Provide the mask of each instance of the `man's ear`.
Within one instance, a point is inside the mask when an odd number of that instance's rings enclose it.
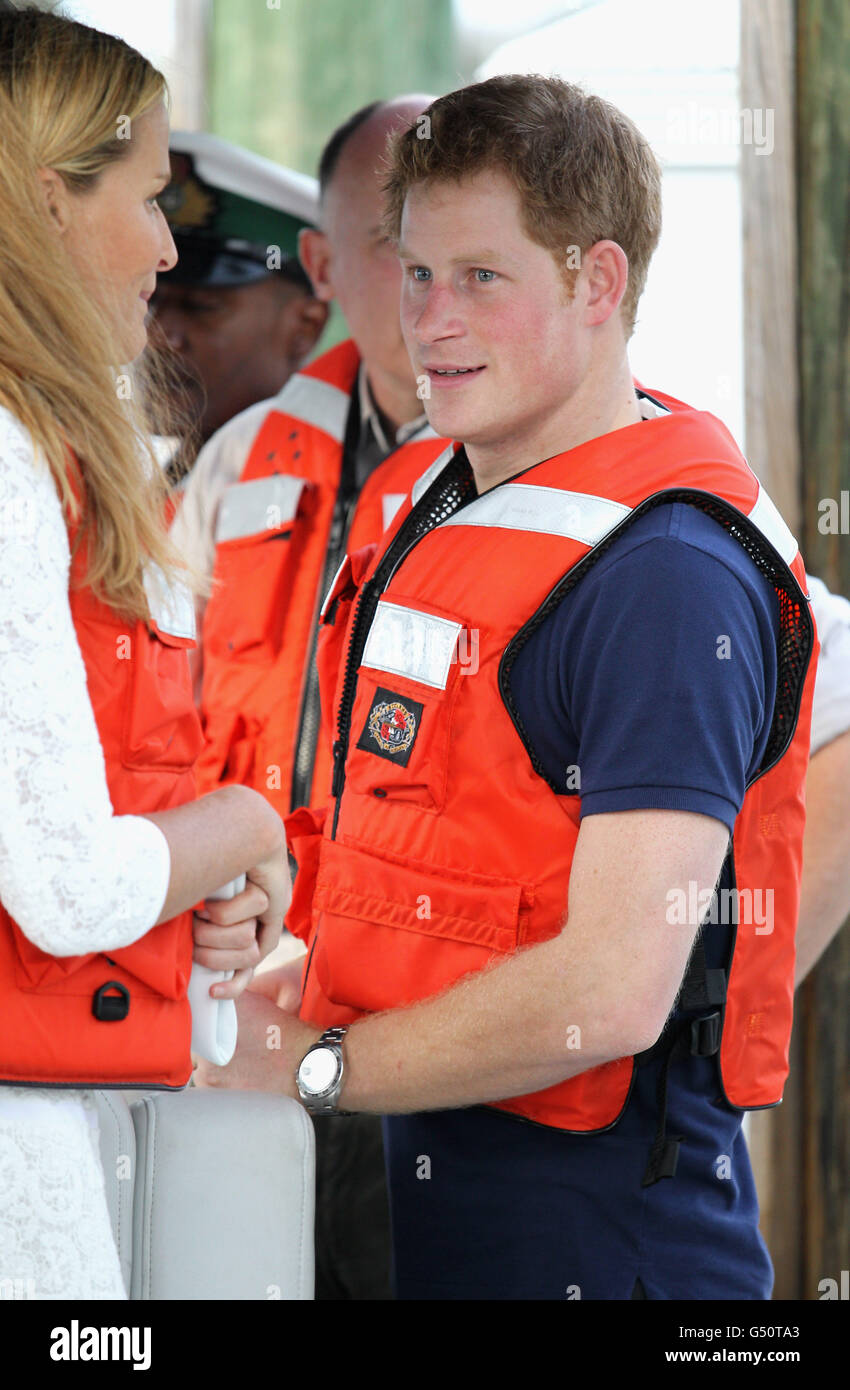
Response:
[[[66,232],[70,226],[71,210],[69,195],[67,186],[59,174],[54,169],[40,168],[38,172],[47,209],[57,229],[61,233]]]
[[[309,294],[299,296],[289,307],[290,313],[294,316],[295,330],[290,340],[290,351],[293,359],[300,365],[311,353],[326,324],[330,312],[328,304]]]
[[[318,229],[302,228],[298,240],[298,257],[312,284],[316,299],[326,303],[330,302],[334,297],[330,271],[330,249],[326,235]]]
[[[605,323],[617,309],[625,293],[628,280],[628,260],[620,245],[611,240],[604,240],[594,244],[584,255],[582,269],[586,279],[586,299],[585,322],[590,326]]]

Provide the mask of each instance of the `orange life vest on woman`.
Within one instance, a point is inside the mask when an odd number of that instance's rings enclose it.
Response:
[[[197,769],[199,791],[208,791],[220,783],[242,782],[263,794],[284,818],[292,806],[327,797],[331,762],[329,729],[321,723],[315,667],[315,642],[319,608],[347,543],[352,548],[377,541],[416,479],[446,445],[425,427],[376,467],[357,497],[346,462],[345,434],[360,361],[355,344],[347,340],[290,378],[256,435],[239,482],[226,489],[218,512],[214,577],[216,585],[207,605],[202,630],[204,662],[201,707],[206,742]]]
[[[192,960],[192,909],[154,927],[133,944],[105,953],[56,958],[36,947],[0,904],[0,1083],[93,1087],[183,1088],[191,1077],[191,1015],[187,992]],[[186,649],[194,646],[194,606],[188,594],[149,587],[153,620],[127,623],[83,585],[87,567],[87,544],[74,551],[77,525],[68,525],[71,550],[70,607],[86,673],[88,690],[104,755],[108,789],[116,816],[168,810],[196,798],[193,765],[204,740],[192,693]]]
[[[697,1049],[708,1055],[719,1048],[723,1087],[732,1106],[751,1108],[778,1102],[787,1071],[804,819],[804,796],[817,642],[797,544],[723,425],[715,418],[653,393],[672,413],[595,438],[477,496],[469,465],[451,448],[426,471],[356,587],[348,569],[339,575],[322,615],[329,637],[340,622],[347,628],[346,659],[336,681],[334,797],[326,814],[292,827],[299,867],[313,882],[295,882],[300,901],[312,896],[312,929],[300,1015],[323,1028],[423,999],[525,946],[557,936],[564,920],[580,814],[580,792],[551,786],[535,768],[510,698],[508,675],[521,642],[629,525],[655,505],[679,501],[702,508],[736,538],[776,587],[781,619],[777,696],[771,732],[760,772],[747,788],[730,847],[739,905],[748,890],[773,888],[775,917],[770,935],[741,913],[727,980],[712,979],[706,1002],[717,1006]],[[594,1131],[613,1125],[624,1112],[636,1062],[626,1056],[536,1093],[499,1102],[498,1108],[565,1131]]]

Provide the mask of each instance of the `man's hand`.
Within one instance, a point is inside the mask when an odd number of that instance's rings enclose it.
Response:
[[[193,1075],[196,1086],[214,1088],[262,1090],[299,1099],[295,1082],[295,1071],[305,1052],[321,1035],[321,1030],[281,1011],[270,999],[252,989],[245,992],[238,1005],[238,1040],[235,1054],[228,1067],[220,1068],[201,1058]]]
[[[269,969],[256,973],[249,986],[250,990],[266,996],[282,1011],[293,1014],[298,1012],[301,996],[301,984],[306,956],[306,952],[302,952],[296,957],[277,968]]]
[[[271,924],[258,922],[259,915],[268,911],[269,899],[264,889],[249,881],[241,893],[230,899],[206,899],[202,912],[196,912],[193,917],[194,961],[216,971],[236,971],[232,980],[215,985],[210,992],[215,999],[238,998],[252,979],[254,969],[278,944],[280,934]]]

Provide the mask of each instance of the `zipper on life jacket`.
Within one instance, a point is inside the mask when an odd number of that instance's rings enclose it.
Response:
[[[343,557],[350,527],[358,499],[356,484],[356,450],[360,432],[359,393],[355,382],[346,422],[339,482],[335,499],[327,546],[318,586],[305,668],[304,687],[294,748],[293,769],[290,797],[290,811],[310,802],[315,758],[321,722],[320,694],[316,658],[321,604]]]
[[[435,509],[432,525],[422,523],[434,502],[433,491],[456,485],[462,472],[464,484],[471,489],[469,497],[459,496],[452,513],[477,496],[474,480],[465,452],[461,449],[423,495],[402,524],[372,577],[364,584],[356,601],[352,621],[337,723],[337,735],[333,747],[333,764],[332,793],[335,803],[330,838],[335,840],[342,793],[345,782],[345,769],[357,680],[356,674],[380,597],[407,556],[423,538],[445,520],[445,508]]]
[[[357,599],[352,624],[337,728],[338,732],[333,747],[332,795],[335,801],[331,838],[335,838],[339,812],[340,799],[345,779],[344,769],[347,753],[356,682],[354,673],[361,660],[366,637],[377,603],[376,599],[364,633],[361,627],[362,614],[368,591],[370,603],[374,597],[374,586],[380,584],[382,591],[386,589],[399,566],[422,537],[444,520],[444,516],[435,517],[433,526],[425,527],[417,534],[423,512],[433,503],[427,500],[432,492],[456,481],[461,467],[467,470],[473,485],[471,497],[461,499],[460,506],[478,495],[471,469],[462,446],[412,509],[371,580],[366,583]],[[531,465],[495,486],[500,487],[517,479],[537,465]],[[636,391],[637,396],[644,396],[662,409],[667,409],[642,389]],[[383,577],[387,567],[390,571]]]
[[[380,594],[387,588],[397,570],[417,543],[450,514],[478,496],[470,464],[462,447],[456,453],[409,513],[371,579],[365,583],[355,603],[337,724],[337,736],[333,745],[333,772],[331,793],[335,801],[330,839],[336,838],[341,796],[345,781],[345,769],[356,684],[356,674]],[[432,526],[423,525],[423,520],[441,490],[451,492],[459,483],[471,488],[471,495],[458,497],[449,514],[442,508],[436,508]],[[531,465],[496,485],[491,491],[515,481],[538,465]],[[601,551],[609,538],[605,537],[593,549]]]
[[[316,658],[318,642],[319,620],[315,612],[307,660],[305,686],[296,741],[290,802],[290,810],[309,804],[316,751],[321,722],[320,693]],[[356,506],[357,497],[344,495],[341,488],[336,501],[326,555],[317,596],[319,606],[328,590],[344,554],[348,535]]]

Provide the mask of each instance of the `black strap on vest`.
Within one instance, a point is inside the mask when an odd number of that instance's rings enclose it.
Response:
[[[355,382],[349,402],[342,448],[340,475],[330,526],[324,562],[316,595],[317,613],[345,554],[345,547],[358,493],[356,478],[357,449],[361,427],[361,419],[358,378]],[[316,660],[319,624],[317,616],[309,639],[304,684],[294,749],[290,802],[290,811],[309,803],[321,720],[318,674]]]
[[[675,1060],[692,1056],[713,1056],[719,1051],[723,1016],[720,1007],[725,1003],[727,978],[725,969],[707,969],[703,942],[700,934],[694,947],[686,972],[679,999],[679,1010],[691,1013],[698,1011],[698,1017],[669,1019],[656,1044],[636,1057],[636,1065],[643,1066],[661,1057],[663,1061],[659,1074],[656,1094],[658,1119],[656,1132],[641,1185],[647,1187],[666,1177],[674,1178],[683,1136],[668,1136],[666,1130],[669,1068]]]

